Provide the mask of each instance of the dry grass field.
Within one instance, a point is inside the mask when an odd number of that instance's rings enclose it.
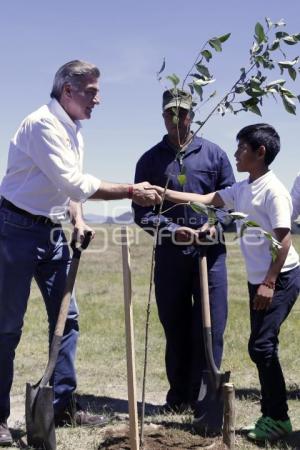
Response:
[[[78,393],[83,403],[94,411],[114,411],[117,417],[110,426],[110,432],[119,430],[127,420],[127,393],[123,293],[122,267],[119,226],[98,226],[97,237],[87,252],[83,255],[77,282],[77,296],[81,315],[80,319],[81,331],[77,358],[78,376]],[[238,245],[233,242],[233,234],[228,234],[229,304],[229,317],[225,340],[223,368],[232,372],[232,380],[236,388],[236,425],[237,429],[259,416],[259,395],[256,371],[247,354],[247,341],[249,330],[247,293],[244,266]],[[47,321],[38,288],[33,285],[24,327],[24,333],[16,354],[15,379],[13,389],[12,414],[9,422],[16,439],[15,447],[24,448],[24,392],[26,382],[36,382],[43,372],[47,357]],[[152,239],[134,226],[130,226],[133,295],[138,395],[140,400],[143,363],[146,306],[148,291]],[[280,355],[286,378],[289,395],[290,413],[295,430],[289,442],[276,445],[272,448],[300,448],[300,393],[299,389],[300,375],[300,305],[298,301],[282,329]],[[146,394],[147,411],[151,413],[151,406],[164,403],[167,386],[164,365],[164,337],[157,315],[155,303],[153,298],[151,313],[149,359]],[[57,430],[58,450],[93,450],[103,448],[102,443],[107,430],[68,428]],[[164,421],[177,434],[179,425],[189,427],[192,419],[188,414],[183,416],[156,416],[152,413],[146,417],[147,423],[158,425]],[[237,449],[257,448],[237,434]],[[300,252],[300,236],[295,236],[294,244]],[[201,448],[191,444],[190,448]]]

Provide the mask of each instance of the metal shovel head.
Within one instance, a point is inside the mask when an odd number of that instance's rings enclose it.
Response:
[[[53,388],[49,386],[45,386],[41,387],[39,383],[32,385],[28,383],[26,385],[26,394],[25,411],[27,435],[28,445],[38,449],[49,450],[56,450],[56,441],[53,404]]]

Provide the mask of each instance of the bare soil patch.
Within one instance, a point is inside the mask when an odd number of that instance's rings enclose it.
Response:
[[[169,428],[159,425],[154,425],[152,424],[145,427],[143,450],[180,450],[189,449],[193,450],[208,449],[212,449],[220,450],[225,448],[222,443],[220,438],[215,439],[203,437],[192,433],[186,430],[180,429]],[[103,438],[103,442],[99,445],[98,450],[130,450],[129,431],[128,427],[120,426],[122,427],[116,428],[116,427],[106,430]]]

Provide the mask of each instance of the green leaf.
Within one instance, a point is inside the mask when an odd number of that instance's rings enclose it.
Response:
[[[266,17],[265,19],[267,24],[268,29],[270,29],[271,28],[273,24],[270,18]]]
[[[190,202],[190,205],[193,210],[194,211],[199,214],[203,214],[207,216],[208,216],[208,207],[205,205],[199,202]]]
[[[174,107],[171,108],[173,113],[172,122],[175,125],[177,125],[179,121],[178,112],[178,108]]]
[[[293,67],[289,67],[288,70],[288,72],[293,81],[295,81],[296,77],[297,77],[297,73],[296,71]]]
[[[201,53],[201,54],[205,59],[208,63],[212,57],[212,53],[208,50],[203,50]]]
[[[280,43],[279,39],[275,39],[271,45],[271,46],[268,47],[270,51],[274,51],[278,49],[280,45]]]
[[[273,263],[276,259],[278,255],[278,248],[273,246],[271,242],[269,249],[270,247],[270,249],[272,260]]]
[[[252,105],[250,106],[246,109],[249,109],[247,110],[254,113],[260,116],[262,115],[260,110],[258,106],[256,105]]]
[[[292,92],[285,88],[281,87],[280,90],[280,94],[290,98],[296,98],[295,94],[292,93]]]
[[[183,173],[181,173],[177,175],[177,179],[181,187],[182,186],[185,184],[186,184],[187,178],[185,174]]]
[[[281,27],[286,25],[286,21],[285,23],[284,19],[280,19],[280,21],[279,21],[274,24],[276,28],[277,27]]]
[[[278,85],[283,86],[286,82],[287,81],[283,79],[279,79],[268,83],[265,87],[268,88]]]
[[[239,94],[244,92],[245,91],[245,87],[243,86],[236,86],[235,89],[235,93]]]
[[[294,45],[298,43],[298,40],[296,39],[295,38],[293,35],[289,35],[291,36],[284,37],[283,40],[286,44],[290,45]]]
[[[245,221],[245,224],[249,227],[260,227],[260,226],[257,222],[249,220],[250,221]]]
[[[166,64],[165,58],[164,56],[162,65],[160,69],[157,73],[157,75],[159,75],[164,71]]]
[[[175,74],[173,74],[166,77],[166,78],[170,80],[173,84],[175,88],[180,82],[180,78]]]
[[[251,54],[255,54],[260,52],[261,51],[263,47],[256,42],[254,42],[254,43],[251,50]]]
[[[279,31],[281,32],[276,32],[275,35],[277,39],[281,39],[286,37],[290,35],[286,32]]]
[[[283,104],[287,112],[291,114],[296,115],[296,106],[292,100],[291,100],[287,97],[283,95],[281,98],[282,98]]]
[[[210,226],[212,226],[216,224],[217,220],[216,212],[215,212],[214,208],[208,207],[208,222]]]
[[[201,86],[199,85],[195,85],[197,84],[193,83],[193,87],[196,92],[199,96],[201,101],[203,101],[203,90]]]
[[[226,111],[226,109],[224,105],[222,104],[220,104],[217,109],[218,113],[222,115],[223,116],[225,115]]]
[[[217,38],[213,38],[208,41],[209,45],[217,52],[221,52],[222,50],[222,46],[220,40]]]
[[[282,68],[287,68],[292,67],[296,64],[298,63],[299,57],[295,58],[294,60],[290,61],[282,61],[278,62],[279,67]]]
[[[198,71],[199,72],[203,75],[208,78],[212,78],[211,77],[210,73],[207,67],[199,63],[197,65],[196,63],[196,68]]]
[[[216,81],[214,80],[216,79],[195,79],[197,80],[193,80],[193,84],[194,88],[196,86],[204,86],[208,84],[210,84]]]
[[[242,238],[247,228],[247,227],[246,223],[242,223],[241,227],[239,231],[239,235],[238,237]]]
[[[233,212],[228,214],[232,219],[237,220],[245,219],[247,216],[248,215],[241,212]]]
[[[246,90],[247,94],[252,97],[258,97],[262,96],[266,94],[266,92],[265,90],[258,87],[253,87],[251,88]]]
[[[255,37],[257,41],[258,44],[260,44],[266,40],[266,37],[263,26],[258,22],[257,23],[255,27]]]
[[[221,43],[223,43],[228,40],[231,35],[231,33],[227,33],[227,34],[220,36],[218,38]]]

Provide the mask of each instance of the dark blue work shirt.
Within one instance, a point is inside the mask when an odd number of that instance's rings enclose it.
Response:
[[[137,164],[135,176],[135,183],[146,181],[152,184],[164,187],[168,176],[170,176],[169,189],[203,194],[210,193],[232,185],[235,181],[233,171],[226,153],[217,145],[205,139],[196,136],[188,146],[180,158],[175,159],[176,151],[169,143],[166,134],[162,141],[142,155]],[[193,228],[198,228],[207,221],[207,217],[194,212],[190,206],[179,205],[160,216],[160,227],[170,231],[174,231],[180,226],[185,226]],[[133,207],[135,215],[135,222],[147,231],[151,233],[155,227],[159,205],[155,207],[142,207],[133,203]],[[186,180],[184,186],[180,185],[177,177],[181,173],[182,165],[185,169]],[[174,205],[166,200],[163,207],[163,211]]]

